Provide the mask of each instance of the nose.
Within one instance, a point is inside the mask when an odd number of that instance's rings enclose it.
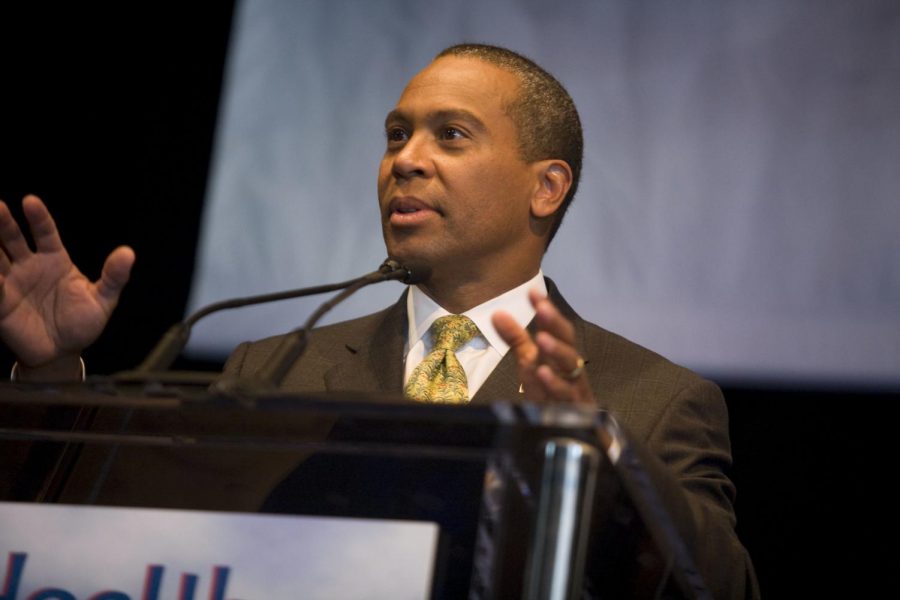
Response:
[[[428,142],[423,135],[413,134],[393,156],[392,173],[396,179],[408,179],[416,177],[430,177],[434,171]]]

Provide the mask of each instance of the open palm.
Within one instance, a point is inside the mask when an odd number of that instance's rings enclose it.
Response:
[[[106,260],[100,279],[95,283],[86,278],[72,262],[62,243],[54,221],[43,203],[35,196],[27,196],[23,201],[23,207],[36,248],[32,250],[6,205],[0,201],[0,317],[0,338],[13,352],[21,363],[28,366],[41,366],[68,355],[77,355],[100,335],[118,301],[122,289],[127,282],[134,259],[133,250],[123,246],[113,251]]]

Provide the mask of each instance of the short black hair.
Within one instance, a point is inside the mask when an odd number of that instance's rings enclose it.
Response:
[[[518,76],[520,81],[518,98],[506,109],[517,128],[522,158],[528,162],[550,159],[561,159],[571,167],[573,176],[572,184],[555,216],[555,220],[550,232],[548,243],[553,239],[576,192],[581,173],[583,154],[583,133],[580,119],[572,97],[557,79],[530,59],[509,49],[485,44],[465,43],[451,46],[440,52],[435,59],[447,56],[478,58]]]

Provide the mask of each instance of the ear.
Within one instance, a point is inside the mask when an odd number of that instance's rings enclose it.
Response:
[[[564,160],[549,159],[533,163],[538,181],[531,202],[531,213],[533,217],[538,218],[548,217],[556,212],[562,204],[572,184],[573,176],[571,168]]]

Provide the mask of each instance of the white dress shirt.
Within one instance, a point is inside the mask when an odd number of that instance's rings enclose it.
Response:
[[[466,373],[470,398],[472,398],[510,348],[493,328],[491,317],[498,310],[507,311],[524,329],[534,317],[535,311],[528,298],[529,291],[534,289],[546,296],[547,290],[541,270],[533,278],[517,287],[502,294],[463,313],[476,324],[481,334],[459,349],[456,354]],[[404,386],[415,368],[431,350],[432,344],[429,328],[437,318],[450,314],[417,287],[411,287],[407,300],[408,322],[408,337],[404,353],[405,367]]]

